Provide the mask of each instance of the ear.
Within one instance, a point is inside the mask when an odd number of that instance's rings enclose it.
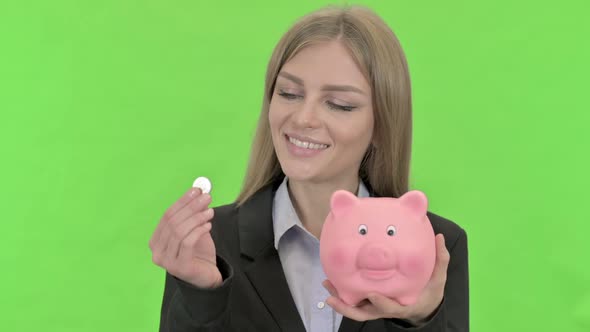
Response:
[[[427,211],[428,203],[426,195],[422,192],[417,190],[413,190],[406,193],[399,198],[400,203],[408,208],[417,215],[425,215]]]
[[[351,207],[355,206],[359,201],[357,197],[351,193],[345,190],[338,190],[332,194],[330,203],[330,207],[333,214],[337,216],[343,212]]]

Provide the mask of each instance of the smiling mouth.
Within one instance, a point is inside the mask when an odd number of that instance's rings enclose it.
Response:
[[[299,148],[313,150],[324,150],[326,149],[330,146],[326,144],[320,144],[303,141],[297,139],[289,136],[285,133],[285,138],[291,143]]]

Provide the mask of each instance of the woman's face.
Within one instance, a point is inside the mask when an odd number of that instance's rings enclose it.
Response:
[[[323,182],[330,181],[345,181],[358,178],[359,167],[365,152],[372,139],[374,122],[370,85],[344,47],[338,42],[309,45],[283,66],[277,78],[270,105],[269,119],[273,142],[278,159],[285,174],[291,179],[301,181]]]

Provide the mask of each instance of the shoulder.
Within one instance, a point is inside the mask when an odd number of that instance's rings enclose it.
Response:
[[[239,229],[245,233],[260,230],[260,225],[264,225],[268,221],[272,221],[272,209],[274,193],[274,188],[270,186],[265,186],[259,190],[248,199],[240,205],[235,201],[229,204],[221,205],[213,208],[214,214],[212,222],[213,230],[218,229]],[[261,230],[267,230],[266,228]]]
[[[466,242],[467,236],[466,231],[456,223],[446,218],[431,212],[427,212],[427,216],[431,223],[435,234],[441,233],[444,235],[447,248],[451,250],[456,247],[458,243]]]
[[[213,208],[214,210],[214,219],[219,219],[221,220],[230,219],[237,216],[238,209],[236,203],[229,203],[231,204],[221,205]]]
[[[237,223],[239,209],[235,203],[234,203],[213,207],[214,213],[213,219],[211,220],[212,226],[212,231],[234,227],[236,227]]]

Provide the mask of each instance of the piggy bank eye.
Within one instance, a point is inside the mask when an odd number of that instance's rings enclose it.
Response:
[[[368,230],[366,225],[362,224],[361,224],[358,229],[359,234],[364,235],[366,235]]]
[[[387,229],[387,235],[392,236],[394,236],[397,232],[395,226],[391,225],[389,225]]]

